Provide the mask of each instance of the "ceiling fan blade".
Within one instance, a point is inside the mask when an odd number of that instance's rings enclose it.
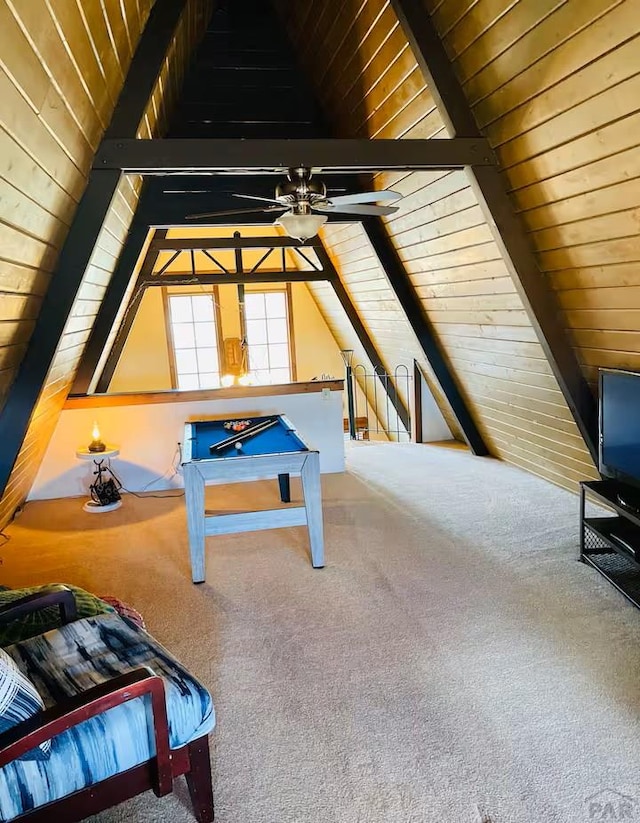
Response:
[[[327,198],[337,207],[343,205],[348,205],[360,203],[373,203],[379,201],[384,201],[391,202],[399,199],[403,196],[396,191],[382,190],[367,192],[355,193],[334,197]]]
[[[268,198],[243,194],[236,194],[238,193],[232,195],[238,198],[255,200],[260,201],[272,203],[282,205],[279,200],[272,198]]]
[[[341,206],[335,207],[328,203],[323,204],[314,204],[311,210],[326,213],[341,213],[356,214],[370,216],[381,216],[393,214],[398,211],[398,207],[394,206],[379,206],[371,204],[352,205],[348,204]]]
[[[219,211],[204,213],[193,214],[184,216],[186,220],[201,219],[212,217],[232,216],[234,215],[260,213],[279,213],[288,210],[288,206],[270,206],[270,207],[250,209],[243,209]]]

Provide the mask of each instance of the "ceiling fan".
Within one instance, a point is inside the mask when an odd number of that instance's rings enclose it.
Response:
[[[258,201],[268,204],[261,207],[240,209],[189,215],[185,219],[195,219],[255,213],[271,213],[280,215],[274,224],[281,226],[289,236],[303,241],[315,235],[331,213],[342,213],[369,216],[390,215],[398,210],[398,206],[384,205],[376,205],[376,201],[394,202],[402,197],[399,193],[387,190],[364,192],[334,196],[328,196],[325,184],[317,179],[312,179],[312,170],[306,167],[295,167],[288,170],[288,179],[276,186],[274,199],[234,193],[234,197]]]

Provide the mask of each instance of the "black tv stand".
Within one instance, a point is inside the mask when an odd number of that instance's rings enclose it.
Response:
[[[581,483],[580,512],[580,559],[594,568],[619,590],[632,603],[640,609],[640,492],[624,483],[610,479],[595,481],[585,481]],[[613,512],[609,516],[585,517],[585,503],[587,496],[600,503],[604,503]]]
[[[616,493],[616,497],[618,504],[626,510],[636,515],[640,516],[640,494],[634,489]]]

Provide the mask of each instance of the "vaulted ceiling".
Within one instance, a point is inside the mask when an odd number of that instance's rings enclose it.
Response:
[[[149,227],[182,222],[187,207],[196,211],[229,207],[228,190],[271,195],[272,175],[186,179],[121,174],[109,157],[120,152],[101,138],[247,139],[257,144],[256,159],[269,157],[266,139],[332,137],[344,161],[344,138],[372,140],[377,163],[386,139],[394,162],[373,166],[354,162],[343,168],[348,184],[395,189],[403,194],[401,210],[382,221],[330,223],[319,234],[339,275],[342,288],[386,365],[418,360],[447,419],[458,434],[462,412],[490,453],[573,489],[577,480],[595,476],[593,398],[598,366],[637,368],[640,355],[638,77],[640,77],[640,21],[633,0],[274,0],[273,11],[255,0],[234,0],[227,10],[209,0],[0,0],[0,433],[3,450],[0,522],[5,522],[24,498],[73,382],[86,379],[110,345],[138,272],[134,266],[149,242]],[[341,347],[354,347],[358,341],[334,290],[322,282],[308,285]],[[427,161],[462,137],[480,147],[485,137],[495,153],[478,164],[468,158],[436,168]],[[406,149],[403,169],[392,145]]]

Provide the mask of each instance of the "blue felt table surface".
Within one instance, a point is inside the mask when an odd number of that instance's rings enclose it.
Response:
[[[241,436],[244,432],[237,432],[224,428],[224,423],[229,421],[223,420],[195,422],[191,424],[195,435],[192,445],[192,459],[197,460],[226,458],[240,456],[252,456],[268,454],[276,454],[288,452],[307,451],[307,447],[294,430],[289,428],[288,424],[277,416],[277,423],[252,437],[240,441],[242,445],[240,450],[236,449],[233,442],[227,447],[218,452],[210,453],[210,446],[235,436]],[[250,420],[251,426],[272,420],[274,416],[239,418],[234,419]]]

